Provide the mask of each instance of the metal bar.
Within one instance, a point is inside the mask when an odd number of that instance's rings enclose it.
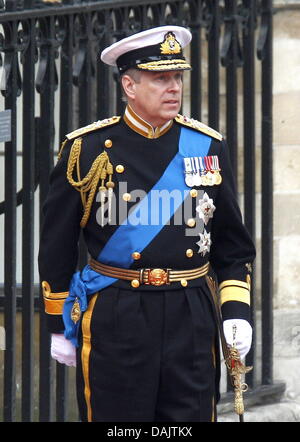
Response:
[[[83,12],[87,13],[95,11],[106,10],[112,9],[116,10],[119,8],[130,7],[134,6],[132,0],[118,0],[114,1],[108,0],[101,0],[101,2],[84,2],[80,4],[68,5],[62,5],[59,7],[46,7],[39,9],[33,9],[17,11],[17,12],[0,11],[0,23],[22,19],[36,18],[58,16],[70,14],[79,14]],[[167,5],[171,3],[177,3],[177,0],[139,0],[139,6],[146,5],[154,5],[159,4]]]
[[[99,115],[99,119],[103,119],[110,115],[110,87],[108,87],[110,82],[110,76],[111,70],[108,66],[103,63],[99,63],[96,67],[97,89],[97,114]],[[107,31],[106,31],[99,45],[99,53],[101,53],[104,48],[110,44],[111,40],[111,34]],[[105,10],[105,21],[109,23],[110,21],[110,14]]]
[[[49,184],[49,176],[53,166],[54,116],[54,102],[55,76],[54,44],[55,36],[55,26],[54,17],[52,16],[40,21],[42,37],[40,52],[40,70],[38,73],[38,87],[40,94],[40,123],[39,132],[40,154],[40,206],[42,206],[48,192]],[[40,332],[40,363],[39,394],[39,419],[44,422],[52,420],[52,404],[51,389],[53,381],[52,374],[52,367],[50,355],[50,336],[47,329],[46,320],[44,312],[44,305],[41,297],[40,307],[41,309]],[[43,219],[42,212],[40,219],[42,224]]]
[[[118,115],[122,115],[124,112],[125,104],[122,100],[122,91],[121,87],[120,76],[116,68],[113,73],[113,77],[115,81],[113,83],[114,88],[115,92],[115,99],[116,103],[115,104],[116,110],[115,114]],[[119,37],[120,39],[126,37],[126,34],[123,32]],[[112,81],[109,79],[108,77],[108,81]],[[114,113],[111,109],[109,110],[113,112]]]
[[[226,135],[230,152],[232,170],[235,178],[237,180],[238,167],[237,166],[237,119],[238,115],[237,102],[237,63],[238,65],[237,56],[237,0],[225,0],[224,18],[225,22],[225,44],[227,44],[226,53],[224,57],[226,65]]]
[[[124,112],[125,107],[126,103],[122,101],[122,91],[120,79],[120,75],[115,67],[113,74],[114,82],[113,84],[115,92],[116,110],[116,115],[122,115]],[[123,32],[119,37],[120,39],[126,37],[126,34]],[[108,78],[107,80],[111,82],[112,85],[112,80]],[[113,112],[114,113],[112,109],[109,109],[109,112]],[[105,70],[106,74],[108,73],[108,70]]]
[[[56,422],[63,422],[67,421],[68,407],[69,403],[68,392],[68,383],[69,375],[68,368],[64,365],[57,362],[56,365]]]
[[[219,69],[220,71],[219,62],[219,50],[220,28],[220,8],[218,0],[213,0],[208,2],[210,10],[209,12],[211,21],[208,33],[208,124],[215,129],[219,131],[219,119],[220,109],[219,96],[220,92]]]
[[[79,115],[79,128],[88,124],[92,121],[92,64],[91,51],[92,53],[91,44],[92,30],[91,13],[88,12],[80,17],[80,33],[83,34],[79,36],[79,46],[78,51],[81,55],[83,61],[81,69],[78,73],[79,91],[79,107],[78,111]],[[78,262],[79,268],[83,268],[87,262],[87,249],[83,238],[83,234],[81,234],[79,244],[79,255]]]
[[[244,131],[243,135],[244,153],[244,219],[245,225],[254,241],[256,237],[255,220],[255,203],[256,199],[255,172],[255,75],[255,60],[254,55],[255,49],[254,38],[255,16],[256,10],[255,5],[256,1],[250,0],[244,0],[243,5],[243,10],[245,17],[245,21],[243,25],[243,120]],[[247,375],[247,384],[252,387],[254,382],[256,367],[254,363],[256,347],[256,340],[253,338],[253,344],[250,352],[247,358],[247,365],[253,366],[253,370]],[[253,333],[255,333],[255,298],[253,294],[255,291],[255,272],[252,273],[251,296],[251,320],[253,327]]]
[[[60,61],[61,65],[60,86],[60,96],[59,129],[59,140],[61,141],[65,139],[65,135],[73,129],[72,125],[73,109],[73,83],[72,79],[73,69],[73,47],[74,25],[74,16],[69,15],[60,23],[65,32],[65,37],[62,44]],[[68,404],[69,406],[68,395],[68,382],[69,374],[68,369],[65,365],[57,363],[56,366],[56,422],[62,422],[67,420]]]
[[[60,61],[61,63],[60,88],[60,99],[59,138],[60,142],[64,139],[66,134],[70,132],[73,128],[73,81],[72,77],[73,69],[73,57],[74,19],[73,14],[65,17],[64,20],[61,24],[65,32],[65,37],[62,44]]]
[[[261,265],[262,306],[262,384],[271,384],[273,381],[273,316],[272,312],[273,308],[273,160],[272,117],[272,64],[272,36],[273,32],[272,15],[272,0],[262,0],[262,23],[261,21],[262,32],[265,33],[264,45],[261,49],[260,57],[262,60],[262,99],[261,103],[262,121],[261,146],[262,152],[261,168],[262,194],[261,210],[262,216],[262,245],[261,256],[262,266]]]
[[[16,161],[17,145],[17,97],[18,85],[17,81],[18,69],[18,62],[16,46],[17,30],[17,26],[14,22],[13,24],[4,26],[6,52],[4,62],[4,69],[6,70],[5,99],[5,109],[11,109],[11,141],[5,143],[5,192],[4,251],[5,255],[4,268],[4,294],[5,298],[4,307],[4,324],[6,335],[6,348],[4,358],[4,400],[3,415],[4,421],[15,421],[16,417],[16,205],[17,207],[16,194],[17,165]]]
[[[243,117],[244,131],[243,135],[244,149],[244,184],[245,208],[244,212],[245,224],[252,237],[255,238],[255,65],[254,52],[255,48],[254,39],[254,34],[255,12],[254,5],[255,1],[251,0],[244,0],[244,4],[248,15],[247,22],[244,26],[243,35],[243,47],[244,51],[243,66]]]
[[[109,77],[110,69],[109,67],[99,63],[99,66],[97,66],[97,112],[99,116],[99,119],[103,119],[110,115],[109,110],[109,98],[110,90],[107,86],[109,82]]]
[[[202,11],[195,11],[192,10],[195,14],[190,25],[190,30],[192,34],[192,39],[190,47],[190,54],[191,64],[193,68],[191,72],[190,79],[190,113],[192,117],[196,119],[201,120],[202,96],[202,90],[201,59],[202,59],[201,54],[202,50],[201,43],[201,29],[200,20]],[[196,12],[198,12],[197,16]]]
[[[91,13],[87,13],[82,16],[83,20],[81,24],[83,36],[80,40],[79,47],[79,51],[83,53],[84,61],[80,74],[79,85],[79,125],[80,127],[90,123],[92,119],[92,110],[91,106],[92,94],[92,71],[91,48]]]
[[[34,91],[35,65],[34,61],[35,57],[35,24],[34,20],[30,20],[23,24],[29,39],[29,45],[24,55],[23,80],[23,199],[22,228],[23,232],[22,241],[22,421],[27,422],[33,420],[33,402],[34,360],[34,277],[34,205],[35,179],[35,102]]]
[[[112,114],[122,115],[124,108],[124,103],[120,100],[121,92],[120,77],[117,68],[105,68],[102,72],[104,73],[107,86],[108,89],[105,98],[107,101],[107,115],[114,115]],[[135,14],[131,19],[131,24],[130,22],[129,11],[128,7],[119,8],[114,18],[115,22],[114,26],[115,30],[112,35],[118,40],[127,37],[132,31],[133,26],[136,30]],[[105,35],[105,41],[102,42],[107,46],[112,43],[112,41],[109,30]],[[107,14],[105,10],[105,14],[112,22],[113,18],[111,11]],[[142,16],[140,20],[144,20]],[[143,24],[139,23],[140,27]]]

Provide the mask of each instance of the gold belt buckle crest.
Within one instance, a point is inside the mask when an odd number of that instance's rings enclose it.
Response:
[[[150,284],[156,286],[160,286],[164,284],[168,284],[168,273],[164,269],[156,268],[154,269],[149,269],[148,274],[148,284]]]

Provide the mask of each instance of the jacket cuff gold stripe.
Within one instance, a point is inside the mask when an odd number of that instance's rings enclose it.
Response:
[[[43,295],[45,310],[46,313],[52,315],[61,315],[63,311],[63,307],[65,300],[68,296],[69,292],[59,292],[53,293],[51,292],[51,288],[48,282],[47,281],[43,281],[42,283]]]
[[[46,298],[44,296],[44,301],[45,311],[47,314],[54,315],[62,315],[64,303],[67,296],[66,295],[63,299],[59,299],[57,300]]]
[[[250,305],[250,293],[248,288],[243,287],[231,286],[226,286],[228,287],[223,287],[220,291],[220,298],[221,304],[222,306],[225,302],[232,301],[236,301],[243,302],[249,305]]]
[[[249,290],[250,290],[250,284],[251,283],[238,280],[224,280],[219,286],[219,290],[221,290],[226,287],[232,287],[230,286],[245,288]]]

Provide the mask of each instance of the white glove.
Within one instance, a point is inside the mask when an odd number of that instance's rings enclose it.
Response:
[[[51,334],[51,355],[54,359],[63,364],[76,367],[76,347],[72,344],[70,340],[66,339],[63,334]]]
[[[252,339],[252,328],[247,320],[239,319],[230,319],[224,321],[223,326],[224,333],[227,344],[233,346],[233,326],[236,325],[235,339],[234,343],[235,347],[239,351],[241,359],[245,357],[249,351],[251,347]]]

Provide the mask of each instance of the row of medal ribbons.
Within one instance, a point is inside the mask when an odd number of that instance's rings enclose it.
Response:
[[[184,158],[185,177],[185,181],[186,185],[190,187],[199,186],[209,186],[218,185],[222,183],[222,178],[220,173],[219,160],[217,155],[212,156],[198,157],[188,157]]]

